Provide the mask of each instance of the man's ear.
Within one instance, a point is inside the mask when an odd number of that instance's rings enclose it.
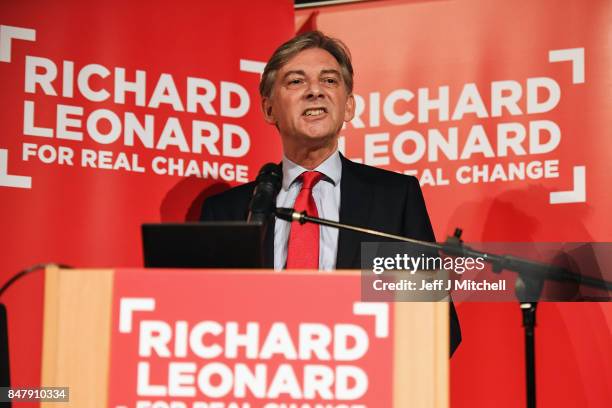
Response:
[[[347,122],[351,121],[353,119],[355,112],[355,99],[353,94],[351,93],[352,94],[348,95],[345,107],[344,121]]]
[[[272,125],[276,125],[276,120],[275,120],[271,101],[269,97],[263,97],[262,100],[261,104],[264,117],[264,119],[267,123]]]

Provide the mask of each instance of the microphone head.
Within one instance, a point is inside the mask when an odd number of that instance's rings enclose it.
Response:
[[[275,210],[275,215],[279,218],[286,221],[291,222],[293,221],[293,216],[294,210],[293,208],[289,208],[277,207]]]
[[[261,182],[265,177],[266,181],[270,181],[274,183],[279,182],[279,188],[282,181],[282,171],[280,165],[273,163],[268,163],[261,167],[256,180],[257,183]]]
[[[276,197],[280,190],[282,183],[282,171],[280,165],[273,163],[267,163],[260,170],[256,180],[256,184],[251,201],[249,205],[249,211],[247,221],[252,222],[261,222],[265,223],[274,210]]]

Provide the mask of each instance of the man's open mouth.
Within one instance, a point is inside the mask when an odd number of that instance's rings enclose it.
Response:
[[[318,116],[328,112],[327,111],[325,108],[321,107],[317,108],[310,108],[305,110],[303,114],[305,116]]]

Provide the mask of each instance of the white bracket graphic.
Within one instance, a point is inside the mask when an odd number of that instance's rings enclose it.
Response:
[[[558,204],[573,203],[586,202],[586,166],[574,166],[573,171],[573,190],[552,192],[550,193],[549,200],[550,204]]]
[[[254,73],[262,75],[266,64],[263,62],[251,60],[244,59],[240,59],[240,70],[244,72]]]
[[[572,49],[550,50],[549,53],[549,63],[557,62],[572,61],[572,84],[585,83],[585,52],[584,48],[574,48]]]
[[[7,187],[13,187],[18,188],[31,189],[32,182],[32,178],[30,176],[12,175],[8,174],[8,149],[0,149],[0,186]]]
[[[353,312],[355,315],[374,316],[375,320],[375,336],[378,338],[386,338],[389,334],[389,303],[373,302],[355,302],[353,305]]]
[[[36,31],[32,29],[10,26],[4,25],[0,25],[0,62],[11,62],[11,45],[13,39],[29,41],[36,41]]]
[[[119,333],[130,333],[132,330],[132,316],[135,311],[151,311],[155,310],[155,298],[121,298],[120,301],[119,328]]]

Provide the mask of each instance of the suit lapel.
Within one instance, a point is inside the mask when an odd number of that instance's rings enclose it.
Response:
[[[364,181],[359,175],[357,166],[341,155],[342,163],[341,194],[339,217],[339,222],[342,223],[357,226],[367,226],[374,194],[372,186]],[[360,268],[358,257],[360,252],[361,243],[360,234],[341,229],[339,232],[338,245],[336,264],[336,269]]]

